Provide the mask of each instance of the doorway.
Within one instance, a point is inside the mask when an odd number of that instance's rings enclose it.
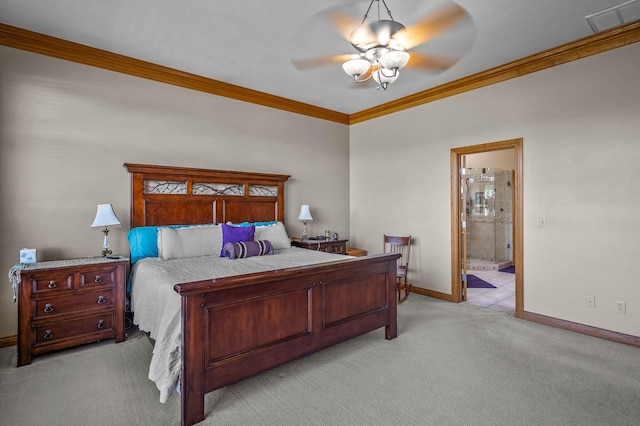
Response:
[[[461,175],[461,171],[466,168],[466,156],[473,154],[487,153],[492,151],[513,150],[514,163],[513,182],[513,204],[512,208],[513,222],[513,261],[515,268],[515,316],[522,319],[524,313],[523,282],[523,233],[522,229],[523,207],[522,184],[523,177],[522,164],[522,139],[513,139],[479,145],[451,149],[451,193],[452,269],[452,299],[456,302],[462,302],[466,297],[466,279],[467,259],[466,248],[467,224],[464,181]]]

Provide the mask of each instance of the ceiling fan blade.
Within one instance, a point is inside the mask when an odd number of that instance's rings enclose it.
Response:
[[[336,10],[330,10],[328,14],[329,19],[338,32],[348,41],[350,40],[350,36],[353,30],[361,25],[361,22],[355,19],[350,16]]]
[[[377,67],[371,66],[364,74],[359,77],[359,79],[361,82],[361,83],[369,79],[376,68]]]
[[[296,59],[292,60],[293,65],[294,63],[295,68],[302,71],[320,67],[322,66],[343,63],[355,57],[359,57],[358,55],[348,54],[340,55],[322,57],[303,59]]]
[[[412,51],[410,54],[410,59],[406,66],[410,68],[437,71],[443,71],[448,69],[457,63],[460,58],[456,56],[425,54]]]
[[[400,35],[404,38],[403,45],[408,49],[422,44],[436,37],[469,15],[465,9],[455,3],[451,3],[442,7],[434,12],[430,13],[418,23],[410,26]]]

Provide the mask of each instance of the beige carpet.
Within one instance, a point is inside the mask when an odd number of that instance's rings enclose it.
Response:
[[[399,309],[399,338],[387,342],[381,329],[207,395],[205,425],[599,425],[638,425],[640,417],[640,349],[515,319],[507,314],[464,304],[451,304],[413,294]],[[179,398],[174,394],[165,405],[159,404],[156,387],[146,378],[152,345],[144,334],[138,333],[123,343],[102,342],[36,358],[31,365],[16,369],[16,347],[0,349],[0,425],[179,425]]]

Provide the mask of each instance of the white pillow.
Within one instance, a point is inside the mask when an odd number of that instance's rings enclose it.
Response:
[[[287,234],[284,224],[280,222],[275,224],[264,226],[255,226],[254,240],[269,240],[275,249],[283,249],[291,247],[291,241]]]
[[[158,228],[158,249],[159,257],[164,260],[213,255],[219,255],[222,247],[222,233],[220,225],[205,225],[180,228]]]

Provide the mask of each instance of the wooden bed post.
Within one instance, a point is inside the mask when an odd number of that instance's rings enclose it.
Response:
[[[397,283],[396,279],[397,269],[397,262],[391,262],[390,272],[387,275],[387,286],[389,305],[389,324],[385,328],[385,337],[388,341],[397,337],[397,306],[396,299]]]
[[[189,426],[204,420],[205,373],[204,369],[205,363],[205,322],[202,317],[203,312],[202,307],[204,299],[203,293],[182,297],[182,334],[183,338],[181,376],[181,425]]]

